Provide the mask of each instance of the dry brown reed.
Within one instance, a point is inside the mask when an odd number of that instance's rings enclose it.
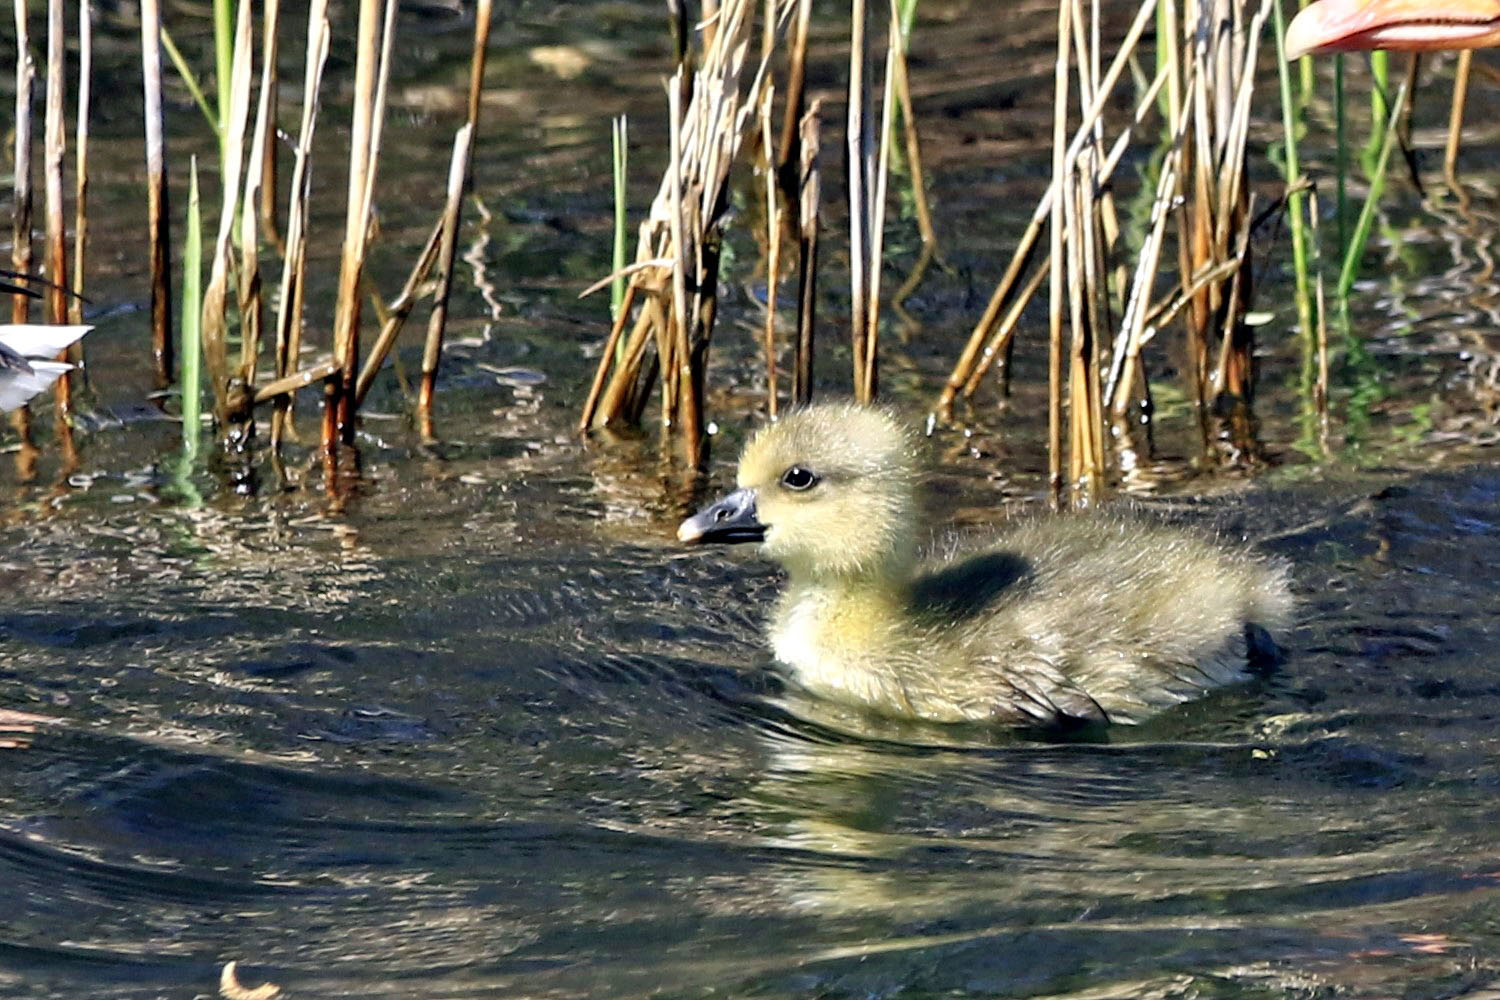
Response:
[[[701,459],[703,374],[716,314],[721,219],[728,202],[729,173],[747,137],[755,132],[766,84],[766,65],[763,61],[747,86],[741,84],[757,5],[747,0],[726,0],[711,18],[706,6],[699,31],[700,44],[691,78],[681,65],[667,86],[670,140],[669,165],[647,219],[641,224],[635,264],[631,268],[624,302],[616,317],[580,420],[580,430],[637,420],[658,374],[662,382],[662,428],[677,438],[690,465]]]
[[[798,145],[799,164],[795,197],[789,202],[798,208],[799,253],[797,335],[791,400],[797,405],[807,405],[812,399],[815,337],[820,194],[819,158],[821,145],[820,104],[815,101],[800,121]]]
[[[985,373],[1010,346],[1016,322],[1045,270],[1049,277],[1049,476],[1054,502],[1095,503],[1114,469],[1128,476],[1141,460],[1138,429],[1151,415],[1143,350],[1158,331],[1180,316],[1184,322],[1190,392],[1199,414],[1205,453],[1239,461],[1254,454],[1253,357],[1250,327],[1244,321],[1252,292],[1248,257],[1250,214],[1244,167],[1253,68],[1269,5],[1215,0],[1183,0],[1185,6],[1144,0],[1105,72],[1096,4],[1087,22],[1080,0],[1059,5],[1053,179],[937,402],[938,415],[950,420],[957,399],[972,397]],[[1125,283],[1110,181],[1135,129],[1155,113],[1161,90],[1166,89],[1168,147],[1161,165],[1147,234],[1128,288]],[[1159,72],[1113,143],[1106,144],[1103,113],[1153,16],[1164,18],[1158,37],[1167,41]],[[1164,298],[1158,292],[1168,236],[1176,235],[1177,273]],[[1050,225],[1046,259],[1034,262],[1043,224]]]
[[[432,410],[447,314],[463,200],[472,185],[472,151],[479,120],[484,73],[487,57],[492,16],[492,0],[479,0],[476,9],[467,105],[466,123],[456,135],[451,160],[445,207],[442,217],[442,235],[436,259],[438,272],[424,348],[422,374],[418,400],[418,422],[423,439],[434,438]]]

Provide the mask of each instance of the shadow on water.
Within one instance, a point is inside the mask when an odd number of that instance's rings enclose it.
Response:
[[[1494,441],[1493,290],[1460,249],[1491,238],[1460,220],[1398,233],[1415,277],[1370,304],[1341,394],[1351,432],[1341,464],[1316,467],[1298,452],[1300,347],[1266,338],[1262,428],[1280,465],[1269,484],[1204,500],[1171,495],[1191,478],[1186,411],[1162,382],[1163,494],[1140,502],[1176,520],[1254,541],[1294,565],[1302,618],[1288,663],[1262,681],[1184,706],[1146,725],[1049,743],[1026,733],[901,725],[846,713],[789,689],[771,669],[759,630],[778,580],[749,553],[680,552],[669,537],[689,499],[641,442],[580,445],[570,433],[603,307],[573,297],[607,269],[608,117],[626,110],[647,156],[663,146],[657,64],[668,57],[657,4],[518,5],[493,74],[476,184],[499,209],[465,244],[476,263],[451,303],[456,329],[439,396],[442,448],[415,443],[395,381],[377,386],[363,431],[366,482],[336,516],[309,492],[243,498],[200,469],[191,505],[160,472],[175,454],[175,429],[138,403],[148,383],[134,228],[102,222],[140,199],[130,184],[97,184],[96,253],[119,263],[89,284],[101,304],[81,470],[0,471],[0,705],[57,721],[0,721],[0,995],[77,999],[211,996],[225,960],[297,997],[954,996],[1458,996],[1499,978],[1500,654],[1492,580],[1500,558],[1500,471],[1402,471],[1412,445],[1452,466]],[[893,402],[915,414],[931,395],[1045,181],[1052,10],[1025,4],[1005,23],[925,0],[913,50],[914,82],[950,264],[907,305],[927,327],[890,355]],[[934,522],[978,532],[1040,489],[1041,322],[1033,317],[1018,348],[1010,411],[940,435]],[[420,207],[449,140],[443,65],[464,65],[467,37],[423,36],[396,81],[403,132],[389,163],[374,281],[388,284],[431,221]],[[723,343],[715,342],[716,476],[748,426],[759,347],[729,320],[760,315],[726,294]],[[100,136],[95,156],[136,163],[135,123]],[[568,44],[583,67],[566,81],[546,74]],[[828,384],[848,365],[830,337]],[[1262,289],[1277,310],[1278,273]]]

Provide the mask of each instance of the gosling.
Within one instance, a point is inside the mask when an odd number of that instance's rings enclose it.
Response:
[[[788,580],[768,624],[773,652],[797,684],[816,695],[888,715],[941,723],[982,722],[1049,728],[1095,723],[1133,723],[1220,686],[1241,682],[1280,654],[1270,635],[1290,625],[1293,607],[1286,567],[1166,526],[1099,514],[1018,520],[1001,539],[924,561],[917,556],[917,443],[892,416],[877,409],[838,404],[803,408],[760,430],[738,461],[737,489],[683,522],[677,533],[683,543],[761,543],[763,554],[784,566]]]

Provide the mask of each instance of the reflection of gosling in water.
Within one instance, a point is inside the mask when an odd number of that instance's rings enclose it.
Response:
[[[789,579],[769,624],[775,655],[810,692],[886,714],[944,722],[980,721],[1049,726],[1075,720],[1133,722],[1216,687],[1244,680],[1253,661],[1275,657],[1277,649],[1265,630],[1285,628],[1293,605],[1284,568],[1167,527],[1104,516],[1062,516],[1018,521],[999,542],[920,565],[916,551],[916,447],[888,413],[846,405],[821,405],[795,412],[759,432],[740,457],[736,490],[682,523],[678,533],[682,542],[763,542],[764,553],[784,566]]]

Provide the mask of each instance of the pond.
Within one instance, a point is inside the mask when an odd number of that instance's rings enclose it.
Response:
[[[1266,235],[1260,281],[1263,465],[1254,476],[1200,473],[1191,461],[1192,419],[1162,390],[1157,462],[1131,501],[1151,514],[1245,540],[1292,563],[1300,610],[1289,661],[1267,679],[1083,741],[855,719],[792,689],[776,673],[760,631],[778,576],[749,551],[683,551],[672,538],[678,516],[727,479],[736,448],[759,419],[753,241],[741,230],[714,357],[712,483],[699,484],[655,458],[654,434],[581,442],[572,428],[604,331],[605,303],[575,296],[608,269],[610,116],[631,115],[633,211],[644,211],[661,169],[668,37],[657,3],[516,4],[499,21],[475,182],[490,217],[470,213],[437,412],[441,444],[421,444],[395,378],[377,387],[361,432],[362,482],[335,506],[313,485],[285,492],[212,461],[181,465],[176,430],[151,404],[128,14],[102,12],[103,63],[124,97],[100,111],[87,409],[75,471],[45,450],[35,470],[0,464],[0,708],[41,718],[0,717],[0,996],[116,998],[215,996],[227,960],[248,988],[271,981],[291,997],[1480,996],[1500,981],[1500,628],[1493,579],[1500,556],[1492,254],[1498,95],[1486,84],[1471,98],[1473,202],[1466,212],[1428,209],[1397,183],[1354,305],[1359,341],[1338,345],[1332,455],[1309,443],[1283,236]],[[1046,181],[1053,9],[1027,2],[998,24],[988,3],[924,2],[913,44],[913,79],[945,260],[907,305],[921,327],[887,344],[885,391],[896,411],[920,422]],[[466,60],[468,24],[436,8],[407,11],[373,282],[393,292],[437,212]],[[1008,407],[993,393],[930,443],[933,533],[998,524],[1043,498],[1045,306],[1024,323]],[[847,387],[835,250],[819,376],[826,397]],[[840,77],[837,9],[821,7],[814,85],[832,89]],[[1258,183],[1273,192],[1278,111],[1267,102],[1255,124]],[[312,309],[331,313],[337,236],[319,244]],[[173,156],[211,148],[190,104],[176,107]],[[904,214],[892,222],[892,271],[911,266],[917,240]],[[1417,143],[1432,150],[1447,110],[1435,99],[1418,109]],[[324,194],[315,224],[337,234],[343,198]]]

